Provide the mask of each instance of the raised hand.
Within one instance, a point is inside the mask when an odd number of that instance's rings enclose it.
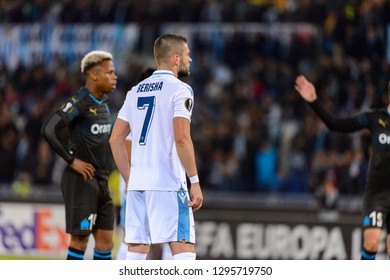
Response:
[[[301,75],[297,77],[295,81],[295,88],[304,100],[310,103],[315,101],[317,98],[316,91],[314,85],[305,78],[305,76]]]

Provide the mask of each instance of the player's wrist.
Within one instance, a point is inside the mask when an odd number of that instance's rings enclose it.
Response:
[[[194,175],[194,176],[189,177],[189,179],[192,185],[193,184],[199,183],[199,179],[198,175]]]
[[[71,157],[73,158],[66,159],[66,162],[69,164],[67,165],[72,165],[75,160],[75,157]]]

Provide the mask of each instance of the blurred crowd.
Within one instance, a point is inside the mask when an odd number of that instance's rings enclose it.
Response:
[[[339,194],[354,195],[362,193],[370,154],[370,138],[366,131],[349,134],[330,133],[293,89],[297,74],[305,74],[316,86],[320,100],[328,110],[340,117],[353,115],[360,111],[373,109],[387,105],[387,84],[390,79],[389,62],[386,58],[386,30],[390,15],[390,2],[383,0],[352,1],[296,0],[229,0],[194,0],[94,1],[2,0],[0,4],[0,23],[9,23],[53,21],[59,23],[105,22],[150,24],[158,28],[158,22],[257,22],[271,24],[277,22],[307,22],[321,30],[318,36],[295,35],[288,44],[275,37],[259,34],[253,36],[237,33],[232,37],[224,38],[221,45],[196,33],[191,39],[192,57],[191,76],[185,80],[195,89],[195,109],[192,120],[192,131],[203,189],[223,191],[258,192],[312,193],[318,197],[320,203],[330,208],[335,206],[330,201]],[[64,162],[56,157],[40,135],[40,127],[44,119],[68,97],[75,93],[83,83],[82,74],[69,69],[64,61],[58,60],[52,70],[39,63],[31,67],[20,65],[14,72],[0,65],[0,183],[11,184],[17,180],[50,186],[57,185]],[[126,73],[120,74],[118,89],[111,95],[111,106],[114,113],[120,108],[126,92],[135,82],[144,65],[138,61],[127,61]]]
[[[389,17],[389,4],[387,0],[347,0],[343,1],[331,0],[207,0],[189,0],[185,1],[175,0],[103,0],[99,1],[87,0],[60,0],[56,1],[46,0],[1,0],[0,5],[0,22],[7,23],[42,22],[49,22],[54,21],[64,23],[76,22],[81,23],[125,22],[151,23],[172,22],[268,22],[276,21],[287,22],[311,22],[316,24],[323,25],[331,18],[341,20],[356,21],[352,24],[380,24]]]

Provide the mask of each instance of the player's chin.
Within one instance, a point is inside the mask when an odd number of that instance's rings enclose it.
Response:
[[[178,73],[178,77],[181,78],[187,77],[191,74],[190,73],[187,69],[187,71],[179,71]]]
[[[115,84],[111,86],[110,91],[111,92],[113,92],[116,88],[116,84]]]

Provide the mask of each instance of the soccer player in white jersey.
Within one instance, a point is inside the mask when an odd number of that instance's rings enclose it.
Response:
[[[168,242],[172,251],[173,259],[183,259],[192,260],[196,259],[195,246],[195,233],[193,213],[201,208],[203,201],[203,197],[197,173],[194,149],[190,133],[190,123],[194,101],[194,95],[191,87],[177,78],[183,76],[188,76],[191,59],[187,39],[180,35],[166,34],[159,37],[154,43],[154,53],[157,69],[150,77],[142,81],[128,92],[124,103],[119,113],[112,132],[110,143],[115,162],[121,174],[128,185],[126,219],[125,242],[129,244],[126,259],[146,259],[151,244],[156,244]],[[132,133],[131,168],[131,176],[128,157],[125,151],[125,139],[130,132]],[[191,186],[188,194],[186,174],[190,177]]]
[[[124,230],[125,228],[126,213],[125,208],[126,210],[126,204],[127,194],[126,185],[122,176],[120,176],[120,184],[119,188],[121,204],[120,215],[120,228]],[[152,250],[152,255],[148,257],[151,259],[159,259],[168,260],[172,259],[171,249],[167,243],[162,243],[164,244],[159,244],[153,245]],[[128,249],[128,245],[124,242],[121,242],[118,247],[118,250],[116,256],[116,260],[125,260]],[[131,163],[131,148],[132,142],[131,133],[125,139],[126,152]]]
[[[125,211],[126,205],[126,185],[122,176],[120,176],[120,181],[119,188],[121,205],[120,214],[120,228],[124,230],[125,228],[125,219],[126,215]],[[121,242],[118,247],[118,250],[116,255],[116,259],[118,260],[122,260],[126,259],[127,245],[125,242]],[[130,134],[126,137],[125,141],[125,145],[127,154],[129,158],[130,161],[131,159],[131,134]]]

